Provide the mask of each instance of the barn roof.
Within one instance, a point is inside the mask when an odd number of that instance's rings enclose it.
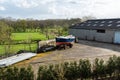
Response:
[[[116,19],[98,19],[83,21],[85,22],[75,24],[70,27],[70,28],[75,29],[107,29],[116,30],[120,30],[120,18]]]

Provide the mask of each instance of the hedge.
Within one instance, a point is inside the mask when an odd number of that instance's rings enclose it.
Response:
[[[104,60],[96,58],[94,61],[95,62],[91,64],[89,60],[84,60],[80,59],[79,62],[75,61],[71,62],[64,62],[60,64],[53,64],[46,66],[39,66],[38,72],[37,74],[37,78],[35,78],[34,73],[35,72],[33,72],[31,67],[23,68],[11,67],[5,68],[1,68],[0,71],[0,80],[79,80],[77,79],[82,80],[107,80],[105,79],[110,80],[119,80],[120,78],[120,57],[118,57],[114,55],[114,56],[111,57],[107,60],[109,61],[104,62]]]

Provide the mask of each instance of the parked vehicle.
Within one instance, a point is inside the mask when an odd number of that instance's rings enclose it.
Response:
[[[65,36],[56,37],[54,40],[42,41],[39,42],[38,45],[37,53],[43,52],[50,51],[57,49],[66,49],[67,45],[69,48],[72,48],[73,44],[75,40],[75,37],[71,35],[69,36],[63,37]]]
[[[51,45],[45,45],[37,49],[37,53],[45,52],[55,50],[57,48],[55,46]]]
[[[61,36],[56,38],[56,48],[58,48],[58,49],[63,47],[65,50],[66,46],[69,46],[71,49],[75,40],[75,37],[71,35],[69,36],[65,36],[67,37]]]

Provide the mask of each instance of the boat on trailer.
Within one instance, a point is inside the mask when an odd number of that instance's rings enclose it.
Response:
[[[69,46],[71,48],[72,47],[75,40],[75,37],[71,35],[67,36],[64,36],[56,37],[56,46],[59,47],[64,46],[62,47]]]

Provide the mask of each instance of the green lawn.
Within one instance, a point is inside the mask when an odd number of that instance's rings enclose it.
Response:
[[[19,51],[20,50],[30,50],[30,48],[28,44],[18,44],[16,45],[11,45],[10,49],[10,53],[14,53],[13,54]],[[3,55],[5,52],[5,45],[0,45],[0,55]],[[37,49],[37,44],[31,44],[31,47],[32,51]]]
[[[46,40],[47,39],[45,35],[40,33],[36,33],[38,32],[34,33],[12,33],[12,40],[18,40],[16,41],[21,40],[29,40],[27,39],[36,40]]]
[[[12,33],[12,36],[11,37],[13,41],[24,41],[29,39],[34,40],[47,40],[46,36],[43,34],[35,32],[31,33]],[[11,53],[15,53],[19,51],[20,50],[29,50],[29,45],[27,44],[18,44],[14,45],[11,45],[10,52]],[[1,55],[5,53],[5,45],[0,45],[0,55]],[[37,46],[37,43],[33,43],[35,44],[31,44],[31,48],[32,50],[36,50]]]
[[[17,41],[23,41],[31,39],[32,40],[47,40],[46,36],[44,34],[36,32],[30,33],[26,33],[28,32],[24,33],[12,33],[12,36],[11,37],[14,42]],[[29,45],[27,44],[18,44],[14,45],[11,45],[10,52],[11,53],[15,53],[19,51],[20,50],[29,50]],[[1,55],[5,53],[5,45],[0,45],[0,55]],[[35,43],[31,45],[32,47],[31,48],[32,50],[36,50],[37,48],[37,43]],[[55,38],[53,36],[49,35],[50,38]]]

